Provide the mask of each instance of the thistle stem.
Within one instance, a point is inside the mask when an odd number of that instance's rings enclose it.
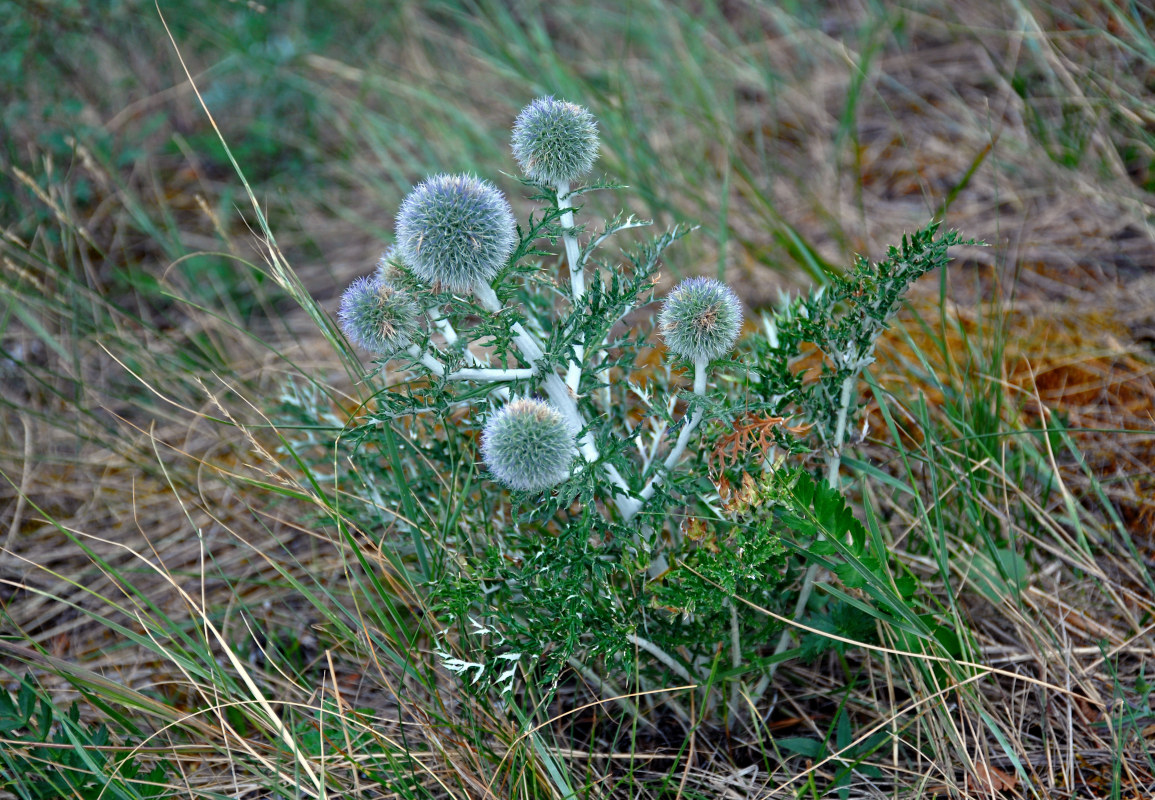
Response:
[[[447,345],[452,346],[459,340],[458,334],[450,321],[442,317],[435,305],[426,309],[427,315],[433,322],[444,338]],[[464,347],[463,353],[468,363],[481,368],[488,367],[488,361],[481,361],[468,347]],[[508,387],[500,387],[495,393],[504,401],[508,401],[510,396]],[[457,380],[457,374],[450,377]]]
[[[557,191],[558,207],[562,213],[560,219],[564,244],[569,267],[571,288],[575,302],[581,299],[585,292],[584,269],[580,261],[580,248],[576,237],[573,233],[574,229],[574,216],[572,208],[572,198],[568,182],[559,182],[556,187]]]
[[[524,380],[533,377],[536,371],[531,368],[509,369],[487,368],[468,368],[455,371],[446,375],[444,364],[433,355],[427,352],[422,352],[418,346],[412,345],[407,350],[410,354],[421,361],[435,376],[449,380],[467,380],[489,382]]]
[[[458,341],[459,337],[451,322],[443,317],[438,310],[436,306],[431,306],[426,309],[426,313],[444,337],[447,344],[452,345]],[[472,353],[466,350],[472,360],[477,361]]]
[[[627,520],[631,519],[641,507],[654,493],[664,474],[672,470],[684,452],[692,435],[700,423],[704,413],[700,407],[691,416],[688,422],[684,425],[674,446],[663,463],[661,470],[652,477],[636,498],[629,498],[627,509],[622,509],[623,517]],[[700,397],[705,395],[707,375],[705,360],[695,361],[694,394]]]
[[[577,306],[585,292],[584,267],[580,259],[580,248],[576,237],[573,233],[574,227],[574,218],[569,183],[562,181],[556,185],[558,207],[562,212],[560,219],[563,242],[566,252],[573,302]],[[574,346],[574,357],[568,364],[565,381],[567,387],[576,394],[579,390],[585,354],[584,344],[580,342]]]
[[[841,387],[840,400],[833,445],[831,454],[827,458],[827,484],[833,488],[838,488],[841,453],[846,431],[848,412],[851,401],[851,396],[854,386],[856,374],[851,374],[844,380]]]
[[[495,382],[525,380],[531,378],[536,374],[536,370],[529,368],[511,368],[507,369],[487,368],[466,368],[455,371],[447,376],[447,380],[469,380],[487,382]]]
[[[438,378],[444,377],[445,373],[445,368],[441,361],[430,353],[424,352],[416,345],[411,345],[406,351],[415,358],[420,359],[421,363],[429,369]]]
[[[555,372],[549,370],[542,376],[543,386],[551,401],[566,420],[572,431],[577,434],[587,426],[578,408],[572,392]],[[527,361],[536,369],[537,362],[544,356],[544,351],[536,338],[519,323],[514,323],[512,329],[516,343]],[[606,464],[606,472],[619,491],[614,497],[615,504],[625,516],[624,508],[634,501],[629,495],[629,485],[613,465]],[[486,281],[477,281],[473,287],[475,295],[484,308],[496,314],[501,312],[502,306],[491,286]],[[587,431],[578,441],[579,450],[587,463],[595,463],[600,456],[592,435]]]
[[[831,452],[827,457],[827,484],[834,489],[838,488],[841,451],[845,434],[850,403],[857,373],[855,372],[845,378],[841,386],[839,406]],[[818,563],[811,563],[806,571],[792,618],[797,622],[804,613],[817,578],[818,570]],[[773,677],[780,662],[771,664],[767,673],[760,681],[754,693],[755,698],[759,698]],[[788,628],[782,632],[774,655],[779,655],[789,648],[793,630]]]

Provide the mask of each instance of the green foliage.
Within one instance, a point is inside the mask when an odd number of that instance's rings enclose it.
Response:
[[[1014,600],[1053,529],[1064,531],[1097,511],[1076,492],[1067,516],[1050,519],[1063,477],[1046,459],[1077,458],[1054,431],[1008,436],[999,352],[979,377],[906,372],[909,384],[944,391],[944,403],[911,409],[926,445],[895,453],[914,462],[905,481],[879,462],[851,463],[864,496],[840,495],[793,458],[813,450],[836,466],[860,400],[825,323],[808,330],[800,350],[784,358],[765,332],[751,336],[704,396],[689,396],[677,363],[653,367],[647,317],[656,250],[685,232],[637,245],[630,216],[578,225],[582,259],[593,272],[582,298],[557,285],[552,252],[562,246],[562,211],[551,187],[532,187],[541,201],[495,287],[505,307],[496,317],[469,297],[434,299],[462,338],[441,344],[446,371],[470,367],[468,344],[488,345],[496,367],[521,363],[511,324],[546,325],[540,370],[564,370],[576,346],[589,346],[604,371],[585,370],[576,391],[601,459],[549,495],[505,494],[479,464],[479,433],[503,386],[442,380],[412,361],[371,376],[354,403],[337,403],[317,371],[275,381],[276,429],[252,428],[262,441],[284,435],[277,457],[300,473],[236,487],[317,501],[291,520],[321,541],[336,519],[338,544],[354,548],[343,580],[291,576],[295,602],[313,602],[341,658],[381,660],[407,677],[397,704],[447,741],[466,741],[468,771],[502,762],[519,786],[488,785],[508,797],[583,796],[602,784],[594,766],[572,796],[551,760],[502,751],[505,720],[461,723],[472,707],[423,670],[429,620],[452,620],[440,640],[445,660],[478,688],[512,689],[495,708],[518,714],[516,691],[550,685],[565,663],[657,688],[674,676],[625,640],[641,635],[696,680],[720,684],[765,670],[778,624],[729,596],[789,615],[804,569],[820,565],[827,583],[796,618],[814,630],[862,642],[893,623],[899,648],[975,660],[963,615],[954,617],[881,545],[872,490],[898,488],[917,510],[902,552],[939,560],[941,603]],[[834,156],[870,154],[866,111],[895,77],[881,58],[892,40],[916,45],[924,30],[903,29],[902,14],[866,13],[858,35],[841,16],[791,1],[763,21],[757,4],[633,5],[625,15],[614,4],[386,4],[357,15],[330,1],[261,5],[184,0],[161,4],[207,103],[293,262],[318,261],[321,249],[293,227],[298,218],[328,230],[334,252],[382,230],[399,188],[429,170],[473,168],[507,149],[491,132],[532,88],[596,100],[606,148],[598,168],[627,178],[653,216],[698,218],[705,229],[677,248],[662,271],[705,262],[721,276],[735,252],[776,267],[782,259],[826,282],[834,269],[774,205],[801,186],[826,242],[847,248],[846,218],[807,187],[822,134],[788,100],[846,60],[850,69]],[[250,387],[217,329],[181,314],[180,299],[253,335],[237,338],[288,355],[266,326],[279,323],[271,275],[221,255],[188,256],[188,247],[249,252],[225,146],[172,79],[172,50],[148,1],[31,3],[0,0],[0,81],[12,91],[4,110],[1,198],[12,298],[5,334],[27,324],[50,369],[6,336],[3,363],[58,393],[67,427],[91,418],[109,452],[136,454],[112,422],[127,411],[171,420],[146,390],[85,401],[106,374],[96,342],[179,408],[202,408],[204,386]],[[1083,12],[1023,40],[1024,60],[1009,60],[1028,132],[1052,160],[1074,168],[1118,150],[1125,169],[1142,188],[1152,188],[1149,92],[1141,92],[1151,40],[1129,9],[1109,7],[1110,29],[1090,32]],[[3,783],[18,774],[18,796],[97,796],[82,747],[54,739],[59,731],[90,744],[107,741],[63,712],[22,718],[23,687],[11,697],[0,693]],[[444,778],[420,732],[389,770],[372,765],[392,744],[367,735],[368,715],[334,707],[296,713],[286,697],[284,718],[304,754],[330,765],[351,744],[360,772],[405,798],[456,790],[422,780]],[[895,740],[891,728],[846,751],[865,711],[859,697],[830,716],[825,736],[778,738],[782,753],[816,760],[843,751],[808,788],[813,797],[874,773],[856,760]],[[737,448],[723,472],[756,498],[721,501],[707,475],[715,449],[747,414],[789,419],[767,431],[768,448]],[[1113,62],[1110,75],[1076,66],[1082,96],[1023,63],[1060,64],[1074,49],[1100,50],[1112,41],[1146,50],[1147,58]],[[291,632],[259,638],[269,660],[250,659],[258,679],[300,675],[312,660]],[[220,692],[232,729],[265,745],[268,731],[247,713],[233,675],[209,668],[191,678]],[[442,617],[378,581],[378,555],[434,592]],[[602,468],[619,469],[635,498],[654,474],[664,476],[641,512],[624,522]],[[1151,699],[1146,683],[1106,726],[1140,743]],[[835,664],[854,645],[804,633],[797,654]],[[209,740],[240,778],[276,781],[234,744]],[[666,453],[697,411],[703,423],[673,471],[646,455]],[[705,796],[691,770],[671,773],[667,795]],[[413,81],[432,62],[444,70],[440,98]],[[918,688],[916,659],[895,659],[896,686]],[[636,796],[650,762],[605,790]],[[54,200],[66,219],[13,177],[15,164]],[[637,130],[637,120],[666,116],[674,125],[654,137]],[[189,653],[168,648],[162,635],[148,652],[183,666]],[[143,773],[112,758],[96,764],[118,780]],[[263,555],[307,569],[313,563],[297,548]],[[1006,486],[1024,488],[1017,513],[1000,516]],[[216,231],[190,202],[203,196],[226,230]],[[937,685],[958,683],[957,669],[927,668]],[[861,298],[850,291],[824,322],[835,322]],[[595,48],[628,41],[619,58],[589,57]],[[1011,41],[1042,7],[1025,5]],[[600,183],[571,194],[594,207]],[[801,372],[813,346],[825,361],[813,372]],[[1020,145],[1008,128],[1001,137],[1004,158]],[[184,620],[159,619],[155,631],[183,630]],[[221,406],[249,425],[249,407]],[[856,180],[835,164],[839,190]],[[773,35],[793,54],[761,46]],[[114,780],[100,796],[122,796]],[[938,187],[926,180],[928,208]]]
[[[781,626],[765,614],[752,613],[748,603],[765,608],[780,609],[786,596],[781,586],[788,576],[787,548],[780,538],[773,507],[751,493],[752,481],[737,500],[726,508],[723,520],[688,519],[683,523],[684,549],[666,575],[649,585],[652,607],[672,615],[665,619],[670,630],[664,639],[671,645],[697,654],[701,660],[731,638],[733,620],[737,620],[739,639],[748,648],[742,653],[744,662],[759,658],[764,645]]]
[[[63,714],[46,699],[31,677],[26,675],[15,695],[0,690],[0,736],[5,742],[0,751],[0,786],[23,800],[54,800],[63,796],[87,799],[142,800],[167,796],[166,777],[171,769],[165,761],[158,762],[149,771],[131,756],[131,742],[124,742],[114,746],[109,728],[103,724],[95,727],[81,723],[76,702]],[[128,757],[117,757],[118,752],[130,753]]]
[[[787,298],[776,312],[763,318],[764,335],[747,339],[747,351],[759,366],[751,378],[752,390],[765,401],[768,414],[794,413],[813,425],[818,438],[829,448],[839,449],[858,404],[856,392],[852,398],[844,398],[848,381],[855,381],[859,373],[873,362],[875,343],[899,309],[903,295],[915,281],[927,273],[948,263],[948,247],[974,243],[951,231],[936,239],[939,223],[933,222],[904,238],[900,247],[889,247],[886,259],[873,264],[863,257],[856,258],[853,268],[845,275],[834,275],[829,283],[794,299]],[[823,357],[817,380],[806,381],[796,366],[809,345],[817,348]]]

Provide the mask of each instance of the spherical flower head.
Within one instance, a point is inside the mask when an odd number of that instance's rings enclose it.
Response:
[[[443,174],[428,179],[415,188],[403,201],[396,222],[396,246],[401,259],[419,280],[458,292],[468,291],[478,280],[488,281],[505,265],[516,244],[516,227],[510,206],[499,189],[490,183],[468,175],[451,175]]]
[[[660,330],[669,350],[693,362],[710,361],[728,353],[733,347],[741,328],[743,317],[739,300],[729,287],[714,279],[698,277],[684,280],[670,292],[665,301],[659,317]]]
[[[402,263],[396,247],[392,246],[388,246],[378,260],[375,272],[375,277],[380,280],[393,281],[397,279],[401,270]]]
[[[496,480],[509,488],[521,491],[539,492],[558,484],[568,477],[576,449],[574,437],[561,414],[548,403],[530,398],[519,398],[511,401],[490,418],[483,431],[481,447],[484,462]]]
[[[573,182],[590,171],[598,153],[598,135],[595,119],[585,107],[547,97],[537,98],[520,112],[513,127],[512,144],[513,154],[529,180],[551,185]]]
[[[411,343],[419,331],[418,319],[422,310],[410,293],[377,275],[356,279],[344,292],[338,313],[339,322],[346,335],[353,343],[379,356],[390,357]]]

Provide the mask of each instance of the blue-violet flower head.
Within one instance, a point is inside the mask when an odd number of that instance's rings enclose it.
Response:
[[[513,154],[527,177],[535,182],[553,185],[572,182],[589,172],[598,154],[598,135],[595,119],[584,107],[547,96],[535,99],[520,112],[513,127],[512,142]]]
[[[670,352],[694,362],[710,361],[728,353],[733,347],[741,328],[743,317],[739,300],[730,288],[717,280],[701,277],[686,279],[675,287],[666,298],[659,317],[660,330]]]
[[[484,462],[496,480],[509,488],[521,491],[538,492],[549,488],[567,479],[576,450],[574,437],[560,412],[546,402],[531,398],[519,398],[511,401],[491,416],[484,428],[481,447]]]
[[[378,260],[374,274],[377,279],[391,281],[397,279],[402,263],[396,246],[389,245],[384,251]]]
[[[501,191],[489,182],[467,175],[442,174],[429,178],[414,189],[403,201],[396,222],[396,247],[402,260],[418,279],[430,284],[439,284],[451,291],[467,291],[478,281],[488,281],[505,265],[516,244],[516,226],[510,206]]]
[[[339,322],[347,337],[358,346],[382,357],[389,357],[408,346],[418,334],[421,308],[409,292],[378,276],[374,275],[356,279],[344,292],[338,313]]]

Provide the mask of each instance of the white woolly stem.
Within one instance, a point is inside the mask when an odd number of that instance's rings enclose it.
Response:
[[[407,352],[415,358],[419,358],[422,364],[426,366],[436,377],[444,377],[445,373],[445,368],[441,361],[431,354],[423,351],[416,345],[411,345],[407,348]]]
[[[557,374],[551,370],[541,376],[544,389],[555,407],[562,414],[571,430],[576,434],[587,426],[578,408],[573,394]],[[515,341],[525,359],[536,369],[537,362],[545,355],[542,347],[535,337],[518,322],[512,326]],[[501,312],[502,306],[491,286],[486,281],[477,281],[474,286],[474,294],[483,307],[496,314]],[[620,510],[631,501],[628,484],[613,465],[606,465],[606,471],[619,491],[613,500]],[[600,456],[592,435],[587,431],[578,441],[579,452],[587,463],[595,463]]]
[[[827,484],[834,488],[838,487],[839,470],[841,459],[841,452],[846,430],[848,413],[855,381],[855,375],[850,375],[843,382],[841,387],[840,400],[833,445],[831,454],[827,458]]]
[[[529,368],[510,369],[488,368],[469,368],[458,370],[447,375],[443,363],[430,353],[421,351],[417,345],[412,345],[406,350],[434,373],[437,377],[449,380],[466,380],[486,382],[512,381],[529,379],[535,375],[535,369]]]
[[[560,219],[563,243],[565,248],[570,277],[571,291],[575,306],[585,294],[584,267],[580,259],[580,247],[574,232],[574,218],[569,183],[563,180],[556,185],[558,206],[562,213]],[[567,386],[576,394],[579,390],[585,354],[584,344],[579,343],[574,346],[575,354],[567,368],[565,381]]]
[[[489,368],[464,368],[447,375],[447,380],[466,380],[486,382],[494,382],[523,380],[531,378],[536,374],[536,370],[531,368],[511,368],[507,369]]]
[[[842,383],[840,394],[839,408],[831,455],[827,456],[827,484],[833,488],[838,488],[841,451],[846,431],[848,412],[857,373],[851,373]],[[816,581],[819,569],[817,563],[812,563],[806,571],[792,618],[798,622],[804,613]],[[768,672],[760,681],[754,692],[755,703],[772,680],[780,661],[770,665]],[[788,628],[782,632],[774,655],[779,655],[788,649],[792,636],[792,630]]]
[[[426,313],[444,337],[446,344],[452,346],[459,340],[458,334],[450,321],[441,316],[440,312],[434,306],[426,309]],[[478,367],[487,368],[489,363],[480,359],[466,346],[463,353],[468,362]],[[460,371],[451,375],[449,379],[502,380],[516,380],[516,377],[506,378],[493,378],[462,376]],[[501,387],[495,392],[502,401],[508,402],[510,395],[508,387]]]
[[[637,498],[629,500],[628,510],[623,510],[623,516],[628,520],[632,518],[646,501],[653,495],[664,474],[672,470],[684,452],[692,435],[700,423],[704,413],[699,407],[691,416],[689,421],[684,425],[674,446],[663,463],[661,470],[650,479]],[[695,361],[694,395],[704,396],[706,388],[707,364],[705,360]]]
[[[426,309],[426,314],[434,323],[445,339],[447,344],[452,345],[456,343],[459,338],[457,333],[450,321],[442,317],[440,313],[434,305]],[[466,350],[470,359],[476,362],[477,360],[472,353]]]
[[[557,186],[558,207],[561,212],[560,223],[569,267],[571,288],[575,302],[581,299],[585,292],[584,269],[580,261],[580,248],[576,237],[573,233],[574,227],[574,217],[572,209],[572,201],[568,182],[559,182]]]

